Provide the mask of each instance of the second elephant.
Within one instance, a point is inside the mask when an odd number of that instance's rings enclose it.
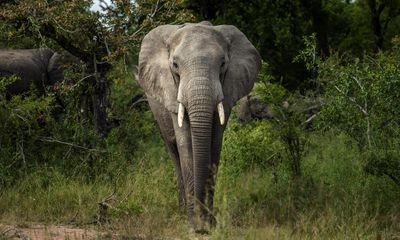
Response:
[[[43,95],[45,93],[48,86],[52,86],[58,82],[62,81],[64,77],[62,69],[61,70],[62,59],[61,55],[48,48],[41,48],[37,49],[0,49],[0,77],[16,75],[19,79],[6,87],[7,96],[10,97],[14,95],[21,94],[29,91],[32,85],[37,89],[39,95]]]

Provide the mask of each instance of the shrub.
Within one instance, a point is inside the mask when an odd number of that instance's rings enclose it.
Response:
[[[245,172],[250,169],[260,167],[264,169],[268,167],[276,168],[282,159],[283,147],[282,143],[276,135],[276,132],[273,128],[274,126],[268,122],[264,121],[254,121],[246,125],[242,125],[233,120],[229,124],[224,136],[224,142],[221,163],[225,167],[225,163],[230,165],[224,170],[229,171],[226,176],[234,177],[243,172]]]
[[[395,45],[391,52],[382,52],[373,57],[366,55],[362,58],[352,58],[348,56],[335,54],[326,60],[318,64],[318,80],[324,88],[323,97],[325,104],[321,111],[318,123],[320,129],[325,130],[333,128],[346,132],[358,142],[360,148],[365,149],[365,164],[367,172],[379,175],[387,175],[400,186],[400,156],[398,151],[400,140],[400,110],[399,106],[400,92],[400,56],[399,45]]]

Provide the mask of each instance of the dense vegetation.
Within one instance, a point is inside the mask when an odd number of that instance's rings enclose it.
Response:
[[[91,1],[8,0],[0,2],[0,48],[22,48],[51,47],[59,52],[73,54],[75,61],[65,66],[65,80],[57,91],[38,97],[35,91],[7,99],[4,88],[16,78],[0,78],[0,223],[15,224],[38,222],[62,224],[95,225],[102,229],[117,231],[121,237],[143,234],[149,238],[164,236],[190,238],[184,215],[179,213],[173,167],[158,132],[157,126],[147,105],[140,97],[142,92],[135,80],[134,71],[141,40],[148,31],[159,24],[206,20],[219,24],[234,24],[242,30],[260,51],[264,61],[262,70],[252,94],[269,106],[275,114],[272,120],[255,120],[243,125],[233,114],[225,134],[221,163],[216,189],[216,216],[219,223],[210,236],[216,239],[300,239],[304,238],[327,239],[397,239],[400,233],[400,1],[394,0],[321,1],[207,0],[145,0],[129,1],[115,0],[101,12],[90,12]],[[56,98],[60,98],[66,108],[61,114],[55,107]],[[99,97],[105,104],[98,104]]]

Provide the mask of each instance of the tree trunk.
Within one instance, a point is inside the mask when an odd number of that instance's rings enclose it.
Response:
[[[312,3],[311,10],[313,26],[314,30],[316,33],[318,48],[319,55],[323,58],[328,57],[329,55],[328,33],[327,13],[323,10],[322,1],[323,0],[313,0]]]
[[[382,3],[377,4],[376,0],[368,0],[368,4],[370,12],[371,18],[371,25],[373,33],[375,37],[375,52],[377,52],[383,48],[384,37],[383,34],[380,18],[383,11],[386,6],[385,1],[380,2]]]
[[[105,138],[108,134],[109,127],[107,121],[107,108],[108,104],[107,97],[108,83],[106,75],[110,67],[109,65],[103,65],[98,63],[95,55],[94,54],[92,63],[93,65],[94,78],[92,82],[91,80],[93,90],[92,97],[93,110],[94,124],[96,129],[101,137]]]
[[[313,31],[316,33],[318,53],[318,55],[324,58],[329,56],[328,30],[328,25],[327,12],[324,11],[323,7],[322,0],[302,0],[301,3],[303,7],[305,12],[310,14],[309,18],[311,19]]]

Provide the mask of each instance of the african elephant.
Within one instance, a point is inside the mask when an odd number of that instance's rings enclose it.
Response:
[[[0,77],[4,76],[17,75],[20,79],[7,86],[6,90],[8,97],[27,92],[33,84],[37,90],[39,95],[44,95],[47,86],[51,86],[63,80],[63,73],[61,67],[62,60],[61,55],[47,48],[40,48],[38,49],[18,49],[14,50],[10,49],[0,49]]]
[[[168,150],[175,166],[179,195],[179,202],[181,207],[185,207],[188,214],[189,221],[196,232],[204,232],[216,222],[212,214],[215,177],[219,163],[223,133],[232,108],[236,101],[250,92],[260,69],[261,61],[259,53],[242,32],[233,26],[228,25],[212,26],[208,21],[195,24],[173,25],[159,26],[148,33],[143,40],[139,57],[139,84],[144,90],[149,102],[150,107],[157,121]]]
[[[259,98],[251,96],[245,96],[238,101],[239,103],[236,111],[236,115],[238,119],[241,123],[245,123],[249,122],[254,119],[272,119],[275,117],[275,113],[272,111],[268,105],[263,103]]]

